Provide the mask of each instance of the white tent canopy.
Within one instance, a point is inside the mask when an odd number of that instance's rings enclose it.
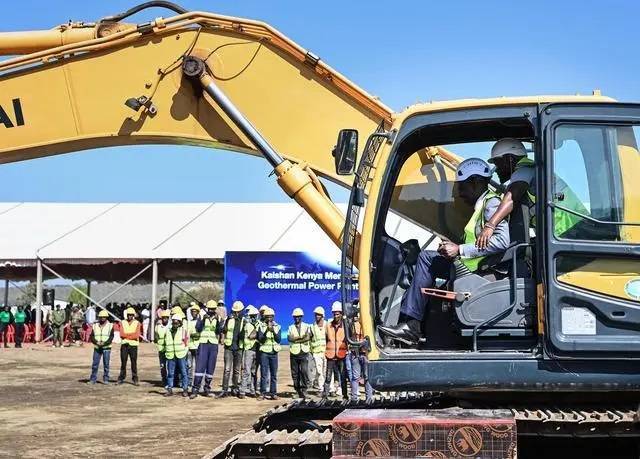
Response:
[[[26,272],[20,277],[24,278],[27,270],[32,273],[38,259],[50,265],[75,266],[68,272],[70,278],[85,278],[99,280],[117,280],[111,275],[100,278],[99,265],[140,265],[155,260],[176,263],[183,262],[183,272],[187,264],[199,261],[201,265],[213,262],[219,267],[226,251],[300,251],[340,257],[340,251],[304,211],[295,203],[31,203],[0,203],[0,268],[22,268]],[[405,239],[410,234],[416,234],[416,226],[392,214],[388,217],[394,221],[386,226]],[[134,271],[123,273],[124,279]],[[92,269],[97,273],[92,276],[88,269]]]

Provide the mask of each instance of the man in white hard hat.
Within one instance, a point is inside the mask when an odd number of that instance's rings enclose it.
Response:
[[[310,326],[303,322],[304,311],[300,308],[295,308],[292,313],[294,323],[288,327],[288,339],[290,346],[290,366],[294,388],[298,396],[303,399],[307,398],[308,374],[308,358],[310,350],[311,332]]]
[[[274,321],[275,311],[269,307],[264,310],[264,320],[259,324],[257,338],[260,345],[260,353],[261,361],[260,365],[261,375],[259,400],[269,399],[274,400],[278,400],[277,389],[278,353],[281,348],[281,326]],[[269,390],[267,393],[267,382],[269,382]]]
[[[242,368],[242,354],[243,344],[240,338],[241,332],[245,324],[245,320],[242,314],[245,305],[240,301],[233,301],[231,316],[227,317],[224,323],[222,332],[224,348],[224,369],[222,385],[222,391],[217,398],[222,398],[231,395],[240,395],[240,380]],[[229,384],[232,372],[233,374],[231,388]]]
[[[196,332],[200,334],[194,377],[190,398],[195,399],[198,395],[203,380],[204,378],[203,396],[207,397],[210,396],[211,386],[216,364],[218,352],[219,337],[222,327],[217,315],[217,306],[215,300],[209,300],[206,304],[206,315],[197,319],[195,328]]]
[[[314,368],[313,389],[320,390],[324,387],[326,368],[326,359],[325,355],[326,347],[326,329],[325,312],[323,307],[319,306],[314,309],[314,322],[311,326],[311,355],[313,360]]]
[[[257,341],[257,330],[259,323],[258,318],[259,310],[252,305],[248,305],[246,309],[247,319],[241,333],[240,338],[243,344],[243,363],[242,374],[239,398],[245,398],[245,393],[252,397],[256,397],[258,391],[257,380],[257,351],[259,344]]]
[[[482,222],[490,220],[500,204],[500,196],[488,189],[493,170],[489,164],[478,158],[469,158],[460,163],[456,171],[456,180],[457,196],[465,202],[473,207],[474,211],[464,230],[464,243],[459,245],[449,241],[442,241],[437,251],[425,250],[420,253],[411,285],[404,293],[401,304],[399,323],[394,326],[378,327],[383,334],[409,345],[416,345],[422,335],[422,323],[427,309],[428,297],[422,294],[421,289],[433,287],[436,278],[448,279],[453,261],[458,259],[472,272],[477,270],[482,259],[488,255],[504,251],[510,244],[508,223],[504,220],[498,225],[486,249],[481,250],[474,244],[482,228]]]
[[[163,395],[168,396],[173,396],[175,373],[179,371],[183,397],[188,397],[188,380],[187,365],[188,343],[188,333],[183,324],[183,316],[175,313],[171,318],[171,326],[166,331],[164,337],[165,356],[167,367],[167,392]]]

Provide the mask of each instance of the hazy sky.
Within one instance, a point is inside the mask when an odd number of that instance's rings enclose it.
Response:
[[[258,19],[268,22],[393,108],[399,110],[415,102],[456,98],[559,93],[589,93],[597,87],[605,94],[626,101],[640,101],[638,46],[635,33],[640,15],[640,1],[548,1],[526,2],[502,1],[402,1],[392,2],[358,1],[195,1],[179,2],[187,8]],[[283,201],[288,199],[267,175],[270,170],[261,159],[201,148],[145,146],[96,150],[0,166],[0,201],[147,201],[151,202],[232,201]],[[1,31],[49,28],[72,19],[89,21],[125,10],[142,0],[77,1],[63,0],[22,0],[3,7]],[[154,11],[135,18],[136,23],[170,12]],[[337,193],[337,200],[344,200],[346,193]]]

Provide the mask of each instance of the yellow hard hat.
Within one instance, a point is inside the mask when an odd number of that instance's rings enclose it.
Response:
[[[171,310],[171,314],[178,314],[182,313],[182,311],[181,307],[177,306],[174,306]]]
[[[200,307],[197,303],[193,302],[192,304],[191,302],[190,309],[195,309],[199,312],[201,309]]]
[[[160,313],[160,317],[164,318],[165,317],[169,318],[171,314],[170,313],[168,310],[164,310]]]
[[[292,316],[295,317],[300,317],[304,316],[304,313],[302,309],[300,308],[295,308],[292,313]]]
[[[135,310],[131,307],[129,308],[127,308],[125,312],[127,316],[130,315],[134,315],[136,314]]]
[[[244,308],[244,304],[240,301],[235,301],[232,306],[232,311],[237,312],[241,312]]]
[[[107,311],[103,309],[104,310],[102,310],[98,313],[98,317],[104,317],[108,318],[109,316],[108,312]]]
[[[216,302],[213,300],[209,300],[208,302],[207,300],[206,307],[208,309],[216,309],[217,307]]]

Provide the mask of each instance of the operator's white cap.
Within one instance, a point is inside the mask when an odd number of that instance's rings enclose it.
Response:
[[[468,158],[458,165],[456,172],[456,182],[460,182],[464,181],[473,175],[477,175],[488,178],[492,176],[493,172],[493,168],[488,163],[481,159],[477,158]]]
[[[495,158],[502,157],[506,155],[523,156],[527,156],[526,150],[523,144],[519,140],[511,138],[503,138],[494,144],[491,150],[491,157],[488,161],[489,163],[493,163]]]
[[[335,301],[332,305],[332,309],[331,307],[332,312],[342,312],[342,303],[338,301]]]

